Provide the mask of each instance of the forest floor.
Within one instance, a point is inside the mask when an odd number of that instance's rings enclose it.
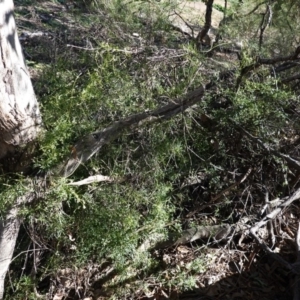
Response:
[[[233,248],[227,243],[216,244],[209,248],[205,247],[201,248],[190,245],[161,250],[158,254],[162,259],[162,263],[168,266],[170,270],[175,266],[182,269],[186,268],[188,273],[194,271],[186,267],[200,257],[210,260],[210,268],[195,274],[195,279],[199,288],[185,292],[173,290],[168,290],[155,284],[152,290],[148,295],[142,294],[138,291],[134,294],[126,296],[126,299],[246,299],[264,299],[268,300],[291,299],[291,277],[288,272],[277,263],[264,254],[252,241],[246,238],[240,242],[236,241],[237,248]],[[34,3],[24,5],[23,1],[15,0],[17,26],[24,52],[35,86],[38,97],[42,97],[46,89],[45,83],[39,83],[40,76],[48,64],[54,64],[57,56],[67,49],[73,49],[75,54],[79,51],[92,51],[94,47],[94,40],[98,38],[103,41],[109,40],[109,28],[101,28],[101,24],[92,21],[96,16],[84,9],[74,11],[74,3],[70,1],[63,4],[52,1],[38,1],[38,5]],[[92,264],[81,270],[71,269],[58,270],[56,279],[51,282],[61,282],[56,286],[52,284],[52,291],[53,299],[58,300],[65,299],[60,292],[62,284],[65,289],[73,285],[72,281],[84,280],[89,279],[93,288],[93,296],[88,295],[91,290],[87,290],[85,299],[107,299],[111,288],[103,292],[100,287],[105,283],[96,280],[98,272],[105,273],[103,267]],[[197,1],[188,1],[181,4],[179,9],[169,16],[175,26],[182,27],[186,26],[184,20],[198,27],[204,19],[205,5]],[[291,245],[287,245],[281,252],[287,259],[292,259],[295,255]],[[220,11],[214,10],[212,26],[217,28],[222,16]],[[77,299],[76,292],[73,296],[69,295],[68,299]],[[142,279],[151,283],[151,277]],[[222,5],[224,1],[220,0],[215,3]],[[69,279],[62,281],[62,276]],[[168,270],[164,275],[168,278]],[[92,267],[94,274],[90,275]]]

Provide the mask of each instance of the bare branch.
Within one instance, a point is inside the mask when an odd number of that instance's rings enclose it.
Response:
[[[223,190],[211,199],[208,205],[203,205],[198,208],[195,210],[187,214],[187,218],[189,218],[191,217],[200,211],[202,211],[205,207],[210,206],[214,204],[220,199],[227,196],[231,191],[246,180],[251,173],[252,172],[252,168],[249,168],[245,175],[238,181],[234,183],[225,189]]]
[[[243,128],[242,127],[237,125],[248,137],[254,141],[264,149],[276,156],[279,157],[283,159],[293,167],[298,170],[300,170],[300,162],[286,154],[284,154],[280,152],[273,149],[272,148],[270,145],[268,145],[265,143],[259,138],[254,136],[247,131]]]
[[[280,81],[283,83],[288,83],[294,80],[300,79],[300,73],[297,73],[289,77],[285,78]]]
[[[101,131],[95,132],[84,137],[74,145],[71,155],[67,160],[54,171],[60,175],[60,176],[67,177],[73,174],[80,164],[85,162],[88,160],[102,148],[102,146],[110,142],[118,137],[126,130],[130,128],[132,129],[147,124],[157,122],[165,121],[178,114],[183,112],[188,108],[201,100],[204,94],[205,90],[210,88],[214,85],[209,82],[206,86],[202,86],[191,92],[187,96],[182,99],[175,100],[164,106],[148,112],[144,112],[127,117],[116,122]]]
[[[272,20],[272,16],[273,14],[272,10],[271,5],[268,4],[266,7],[266,11],[264,15],[263,16],[260,28],[259,44],[259,48],[263,47],[262,46],[263,40],[263,35],[265,30],[270,24]]]
[[[236,86],[238,87],[241,83],[243,77],[252,71],[253,71],[258,68],[262,65],[272,65],[279,62],[294,61],[299,59],[300,50],[300,46],[298,46],[293,53],[287,56],[283,56],[272,58],[265,58],[257,57],[255,62],[241,69],[241,71],[239,77],[237,78],[237,82]]]
[[[172,24],[171,25],[172,29],[181,33],[188,36],[189,38],[193,39],[194,37],[194,28],[188,23],[184,20],[182,16],[175,11],[174,10],[174,14],[179,17],[190,30],[191,32],[191,34],[188,33],[178,26],[176,26]]]
[[[300,198],[300,189],[299,189],[295,191],[293,195],[289,197],[286,201],[281,204],[270,213],[265,216],[262,220],[257,223],[256,224],[255,226],[251,228],[250,232],[253,234],[260,228],[265,225],[271,220],[275,218],[282,210],[292,204],[292,203]]]
[[[295,67],[299,67],[299,61],[295,61],[293,62],[285,62],[282,64],[274,68],[274,72],[275,74],[278,73],[283,72],[287,70],[289,70]]]
[[[266,1],[264,1],[260,3],[255,6],[251,11],[244,15],[247,16],[248,16],[255,12],[260,6],[268,2]]]
[[[67,185],[76,186],[78,186],[85,185],[97,182],[112,182],[113,180],[113,178],[108,176],[100,175],[95,175],[76,182],[72,182]]]

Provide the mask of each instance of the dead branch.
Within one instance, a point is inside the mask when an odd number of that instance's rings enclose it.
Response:
[[[272,221],[283,209],[287,207],[300,198],[300,188],[294,194],[281,204],[279,204],[277,208],[265,216],[262,220],[258,222],[250,229],[250,233],[254,238],[261,248],[267,252],[270,256],[288,269],[292,272],[297,275],[296,280],[294,291],[294,300],[299,300],[300,290],[299,285],[300,265],[299,260],[300,262],[300,224],[299,226],[297,235],[296,240],[298,257],[296,263],[292,264],[288,262],[279,255],[273,251],[258,237],[257,233],[258,229]]]
[[[255,12],[260,6],[268,2],[266,1],[264,1],[260,3],[255,6],[251,11],[244,15],[247,16],[248,16]]]
[[[206,205],[209,206],[210,206],[216,203],[216,201],[222,198],[227,196],[231,191],[246,180],[251,173],[252,172],[252,168],[249,168],[245,175],[238,181],[234,183],[225,189],[223,190],[211,199],[211,201]],[[202,210],[207,206],[205,205],[206,206],[202,206],[196,210],[195,210],[191,212],[187,215],[187,218],[189,218],[196,214],[198,212]]]
[[[12,207],[6,212],[4,217],[0,219],[0,230],[1,234],[0,241],[1,256],[0,263],[0,299],[2,299],[4,290],[4,280],[10,264],[12,260],[12,258],[20,227],[21,221],[22,223],[22,218],[18,215],[20,206],[26,204],[24,203],[29,203],[36,199],[37,194],[31,190],[27,193],[21,196],[16,199],[16,205]]]
[[[241,83],[243,77],[244,77],[249,73],[260,67],[262,65],[272,65],[279,62],[294,61],[299,59],[300,50],[300,46],[298,46],[293,53],[287,56],[283,56],[272,58],[265,58],[257,57],[255,62],[254,63],[242,68],[239,77],[237,78],[237,82],[236,86],[239,87]]]
[[[280,213],[286,208],[294,202],[300,198],[300,188],[297,190],[296,190],[292,196],[288,197],[288,199],[282,203],[278,205],[278,207],[274,209],[271,213],[267,214],[263,219],[256,223],[256,225],[251,228],[250,232],[251,232],[254,236],[257,231],[260,228],[265,225],[270,221],[272,220]]]
[[[289,263],[285,260],[279,255],[271,250],[257,235],[256,233],[250,230],[251,234],[262,249],[274,259],[287,268],[287,269],[291,270],[291,264]]]
[[[108,176],[98,175],[93,175],[95,176],[91,176],[84,179],[76,182],[72,182],[67,185],[75,186],[78,186],[85,185],[98,182],[112,182],[113,180],[113,178]]]
[[[298,226],[298,230],[296,235],[297,257],[297,261],[292,264],[288,262],[279,255],[273,251],[258,237],[256,233],[257,229],[265,224],[264,220],[259,222],[249,230],[251,234],[263,250],[264,250],[274,259],[284,266],[293,273],[295,274],[294,295],[293,300],[300,300],[300,222]],[[300,192],[298,189],[288,200],[284,202],[283,207],[287,207],[289,205],[294,201],[300,198]],[[281,210],[283,208],[276,210],[275,209],[276,213],[272,213],[266,216],[268,220],[267,222],[275,218]]]
[[[289,70],[295,67],[299,67],[299,60],[297,60],[293,62],[285,62],[282,64],[274,68],[274,75],[284,71]]]
[[[281,158],[283,159],[293,167],[298,170],[300,170],[300,162],[297,160],[291,157],[290,156],[275,150],[269,145],[268,145],[265,143],[259,138],[254,136],[247,131],[243,128],[241,126],[237,125],[250,139],[254,141],[264,149],[276,156]]]
[[[174,10],[174,14],[179,17],[190,30],[191,32],[191,34],[189,34],[189,33],[185,31],[181,28],[172,24],[171,25],[172,29],[181,33],[188,36],[189,38],[193,39],[194,37],[194,30],[193,25],[192,27],[189,23],[188,24],[182,16],[175,11]]]
[[[267,224],[267,225],[270,237],[270,240],[272,244],[272,248],[275,244],[276,240],[274,230],[274,219]],[[269,199],[269,194],[267,190],[265,193],[265,202],[267,207],[266,208],[266,212],[267,214],[271,213],[271,205]]]
[[[211,237],[218,241],[226,238],[229,234],[231,230],[231,226],[228,224],[219,224],[221,225],[204,226],[200,226],[193,228],[188,229],[183,232],[181,237],[176,240],[174,244],[174,245],[178,245],[192,242],[201,239],[206,239]]]
[[[170,247],[190,243],[197,240],[202,239],[207,239],[211,238],[216,241],[220,241],[226,239],[229,235],[231,231],[233,226],[228,224],[218,224],[220,225],[204,226],[199,226],[187,229],[182,232],[179,237],[175,234],[171,234],[167,241],[159,241],[154,244],[150,241],[146,241],[141,249],[146,249],[153,248],[157,249]]]
[[[298,74],[295,74],[289,77],[285,78],[281,80],[281,83],[285,83],[285,84],[295,80],[300,79],[300,73],[296,73]]]
[[[261,49],[263,41],[263,35],[266,29],[270,24],[272,20],[272,16],[273,14],[272,10],[271,5],[268,4],[266,7],[266,11],[263,15],[260,27],[259,46],[260,50]]]
[[[167,120],[176,115],[183,112],[188,108],[201,100],[204,94],[205,90],[210,89],[214,84],[209,82],[206,86],[202,86],[191,92],[185,97],[181,99],[175,100],[164,106],[156,109],[152,111],[135,114],[114,123],[101,131],[95,132],[84,137],[76,143],[72,149],[71,156],[53,172],[63,177],[68,177],[73,174],[80,164],[85,162],[88,160],[101,149],[103,145],[107,144],[121,135],[124,131],[124,130],[136,128],[143,125]]]

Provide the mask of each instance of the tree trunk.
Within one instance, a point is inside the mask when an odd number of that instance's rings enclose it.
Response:
[[[26,67],[16,29],[13,13],[13,4],[12,0],[1,0],[0,5],[0,94],[0,159],[15,151],[17,146],[25,145],[36,138],[39,129],[41,124],[41,118],[39,109],[32,85],[30,77]]]
[[[42,127],[41,117],[38,104],[33,89],[30,77],[25,63],[17,33],[13,12],[13,0],[1,0],[0,3],[0,171],[2,175],[9,171],[12,172],[26,172],[28,166],[30,162],[30,156],[28,151],[28,147],[36,138]],[[20,220],[18,217],[18,208],[14,204],[0,220],[0,299],[3,299],[4,289],[4,282],[12,257],[20,226]],[[25,201],[27,197],[18,198]]]
[[[17,238],[20,226],[20,220],[17,215],[18,209],[13,207],[6,215],[6,220],[1,220],[0,225],[0,299],[3,299],[4,291],[4,287],[5,277],[9,267],[11,261]]]
[[[212,17],[213,6],[214,0],[207,0],[206,3],[206,7],[205,22],[204,26],[196,38],[197,43],[199,48],[203,40],[208,34],[209,31],[211,27]]]

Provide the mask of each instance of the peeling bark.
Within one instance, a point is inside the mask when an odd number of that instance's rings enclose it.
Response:
[[[12,0],[4,0],[0,2],[0,101],[0,159],[15,151],[17,146],[25,145],[36,138],[41,124],[41,118],[39,109],[32,85],[30,77],[26,67],[20,43],[17,34],[13,13],[13,4]]]
[[[30,160],[30,155],[24,151],[23,146],[27,146],[34,141],[41,130],[42,124],[39,108],[34,92],[29,74],[27,70],[20,43],[18,37],[13,12],[14,6],[12,0],[2,0],[0,3],[0,165],[3,175],[8,170],[7,165],[10,165],[10,171],[24,171]],[[14,204],[7,212],[2,214],[0,220],[0,299],[2,299],[4,294],[4,282],[13,254],[21,222],[18,216],[18,205],[22,202],[27,201],[29,195],[25,195],[16,200]],[[17,162],[15,158],[15,152],[18,152],[19,158]]]

